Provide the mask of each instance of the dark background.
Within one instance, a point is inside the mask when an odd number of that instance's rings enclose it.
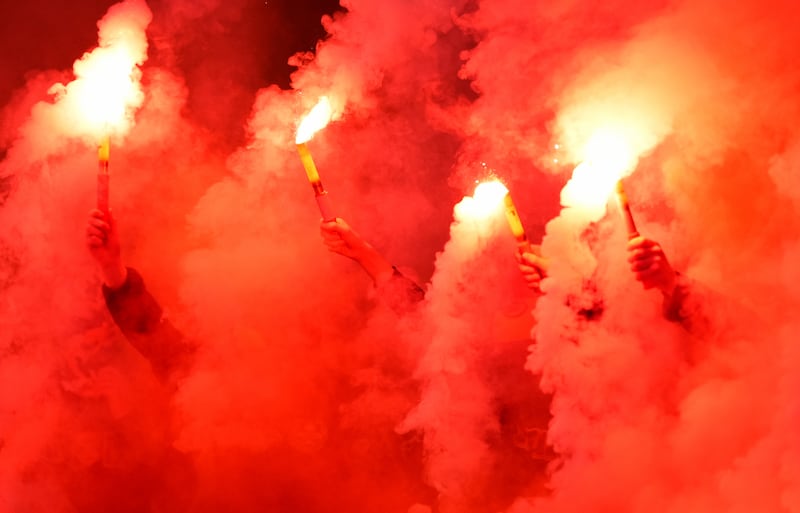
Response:
[[[322,16],[339,10],[338,0],[245,0],[219,1],[198,18],[176,20],[175,7],[183,2],[191,6],[186,0],[152,0],[147,3],[155,16],[147,32],[150,44],[148,65],[168,66],[181,72],[190,92],[187,111],[196,115],[195,121],[217,132],[224,132],[227,144],[238,144],[243,136],[243,122],[251,109],[254,91],[271,84],[288,87],[291,69],[287,61],[295,52],[313,50],[316,42],[325,35],[320,22]],[[82,0],[78,2],[54,2],[50,0],[30,0],[25,2],[1,2],[0,15],[0,105],[6,105],[15,91],[24,85],[27,77],[41,70],[70,70],[74,61],[97,44],[97,23],[115,0]],[[208,104],[213,96],[216,109],[203,108],[199,103]]]

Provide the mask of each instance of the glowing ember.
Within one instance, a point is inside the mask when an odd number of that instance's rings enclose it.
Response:
[[[296,144],[301,144],[310,140],[314,134],[326,126],[330,122],[332,115],[332,110],[331,105],[327,97],[321,97],[319,101],[311,111],[307,114],[298,127],[296,139]]]
[[[631,172],[636,162],[636,158],[632,149],[625,138],[621,134],[606,130],[596,132],[586,145],[583,162],[576,167],[570,180],[561,192],[561,205],[567,207],[576,207],[586,210],[593,219],[599,219],[604,213],[609,198],[614,191],[617,183],[622,177]]]

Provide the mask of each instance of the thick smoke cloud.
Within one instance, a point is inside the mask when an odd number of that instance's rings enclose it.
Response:
[[[642,233],[661,241],[674,265],[693,281],[690,315],[695,318],[687,334],[661,318],[658,294],[642,292],[624,269],[624,228],[614,208],[601,220],[569,207],[548,224],[543,249],[553,260],[550,277],[535,311],[538,323],[528,368],[542,374],[542,387],[553,394],[553,418],[548,436],[561,459],[551,478],[552,496],[520,501],[514,511],[557,511],[604,510],[793,511],[794,472],[786,466],[786,441],[792,429],[785,413],[797,407],[782,391],[785,384],[786,333],[797,330],[790,313],[797,300],[793,285],[781,277],[798,239],[793,191],[784,176],[795,143],[796,103],[788,92],[797,86],[798,75],[789,69],[797,47],[787,23],[795,16],[784,3],[767,6],[744,3],[722,13],[710,2],[676,3],[656,17],[649,16],[627,26],[625,37],[574,47],[582,68],[571,70],[561,90],[554,97],[553,137],[569,162],[580,162],[589,136],[608,127],[627,133],[627,140],[641,161],[627,182]],[[762,34],[775,34],[775,40],[763,40]]]
[[[32,64],[13,81],[0,126],[0,511],[414,511],[800,511],[796,341],[800,247],[798,175],[798,15],[790,1],[742,2],[722,8],[712,0],[628,2],[384,1],[351,0],[329,10],[311,38],[294,34],[290,8],[254,2],[125,1],[95,15],[100,32],[120,21],[138,38],[141,95],[130,105],[128,125],[111,139],[111,205],[121,233],[125,263],[139,270],[173,324],[199,347],[191,371],[176,384],[165,385],[118,331],[104,307],[96,266],[83,245],[86,212],[94,205],[95,133],[65,107],[80,76],[68,66],[94,45],[80,24],[63,23],[56,35],[84,44],[61,64]],[[661,294],[637,284],[627,266],[625,227],[614,202],[591,212],[579,205],[561,206],[561,191],[598,132],[620,133],[632,155],[625,183],[640,232],[662,244],[671,263],[691,285],[685,325],[664,319]],[[296,124],[323,94],[332,100],[336,118],[308,143],[336,212],[428,291],[424,301],[396,313],[353,262],[327,252],[318,236],[319,214],[293,145]],[[490,168],[509,186],[531,239],[551,263],[541,296],[526,290],[514,262],[515,247],[500,212],[476,217],[469,194]],[[268,56],[295,69],[263,69]]]
[[[400,424],[400,431],[416,430],[422,433],[426,462],[426,478],[438,493],[438,511],[485,511],[501,507],[520,490],[520,481],[504,475],[521,456],[528,466],[517,472],[526,479],[542,468],[523,450],[528,442],[526,435],[534,434],[529,423],[537,420],[544,426],[547,402],[535,389],[535,381],[518,366],[526,344],[525,331],[530,321],[524,313],[532,294],[526,294],[512,259],[514,247],[497,204],[485,206],[477,193],[475,197],[466,197],[456,205],[448,243],[437,256],[436,267],[426,298],[417,316],[412,316],[405,327],[411,340],[424,341],[420,348],[415,376],[421,385],[419,403]],[[527,390],[520,401],[514,390]]]

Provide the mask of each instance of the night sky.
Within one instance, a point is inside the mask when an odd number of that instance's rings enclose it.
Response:
[[[206,114],[195,120],[215,129],[224,128],[230,145],[241,142],[243,122],[251,108],[255,91],[272,83],[284,88],[289,87],[289,76],[293,69],[286,61],[297,51],[313,51],[317,41],[326,36],[319,20],[322,16],[342,9],[336,0],[275,0],[263,1],[247,0],[217,7],[197,22],[204,25],[201,37],[193,34],[174,47],[175,54],[171,57],[184,74],[191,91],[204,91],[210,88],[225,88],[226,93],[217,116]],[[88,0],[67,3],[33,0],[28,2],[3,2],[0,8],[0,91],[0,105],[5,105],[31,72],[45,70],[70,70],[74,61],[97,44],[97,21],[115,1],[111,0]],[[155,0],[148,3],[154,13],[154,22],[150,28],[151,38],[170,25],[167,1]],[[149,63],[155,65],[168,58],[158,52],[157,43],[151,49]],[[228,52],[234,49],[239,57],[233,65]],[[217,76],[218,82],[210,82],[207,76]],[[220,73],[210,72],[217,67]]]

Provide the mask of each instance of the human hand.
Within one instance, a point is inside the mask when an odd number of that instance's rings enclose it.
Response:
[[[541,280],[547,275],[547,269],[549,265],[549,260],[536,254],[532,248],[529,250],[522,251],[517,254],[517,258],[520,270],[529,288],[535,291],[540,291]]]
[[[99,265],[105,285],[113,289],[122,286],[127,278],[127,271],[122,261],[119,239],[115,221],[110,211],[106,213],[94,208],[89,214],[86,232],[86,242],[90,253]]]
[[[357,261],[372,278],[376,284],[380,284],[388,280],[394,272],[392,265],[372,246],[367,242],[341,218],[337,218],[331,221],[322,221],[320,225],[320,232],[324,243],[330,251],[337,253]]]
[[[336,218],[331,221],[322,221],[320,225],[320,232],[324,243],[329,250],[358,261],[363,257],[370,247],[366,241],[341,218]]]
[[[660,245],[656,241],[640,236],[632,239],[628,242],[627,250],[630,267],[637,280],[641,282],[645,289],[657,288],[666,296],[671,295],[676,285],[676,273],[669,263]]]

